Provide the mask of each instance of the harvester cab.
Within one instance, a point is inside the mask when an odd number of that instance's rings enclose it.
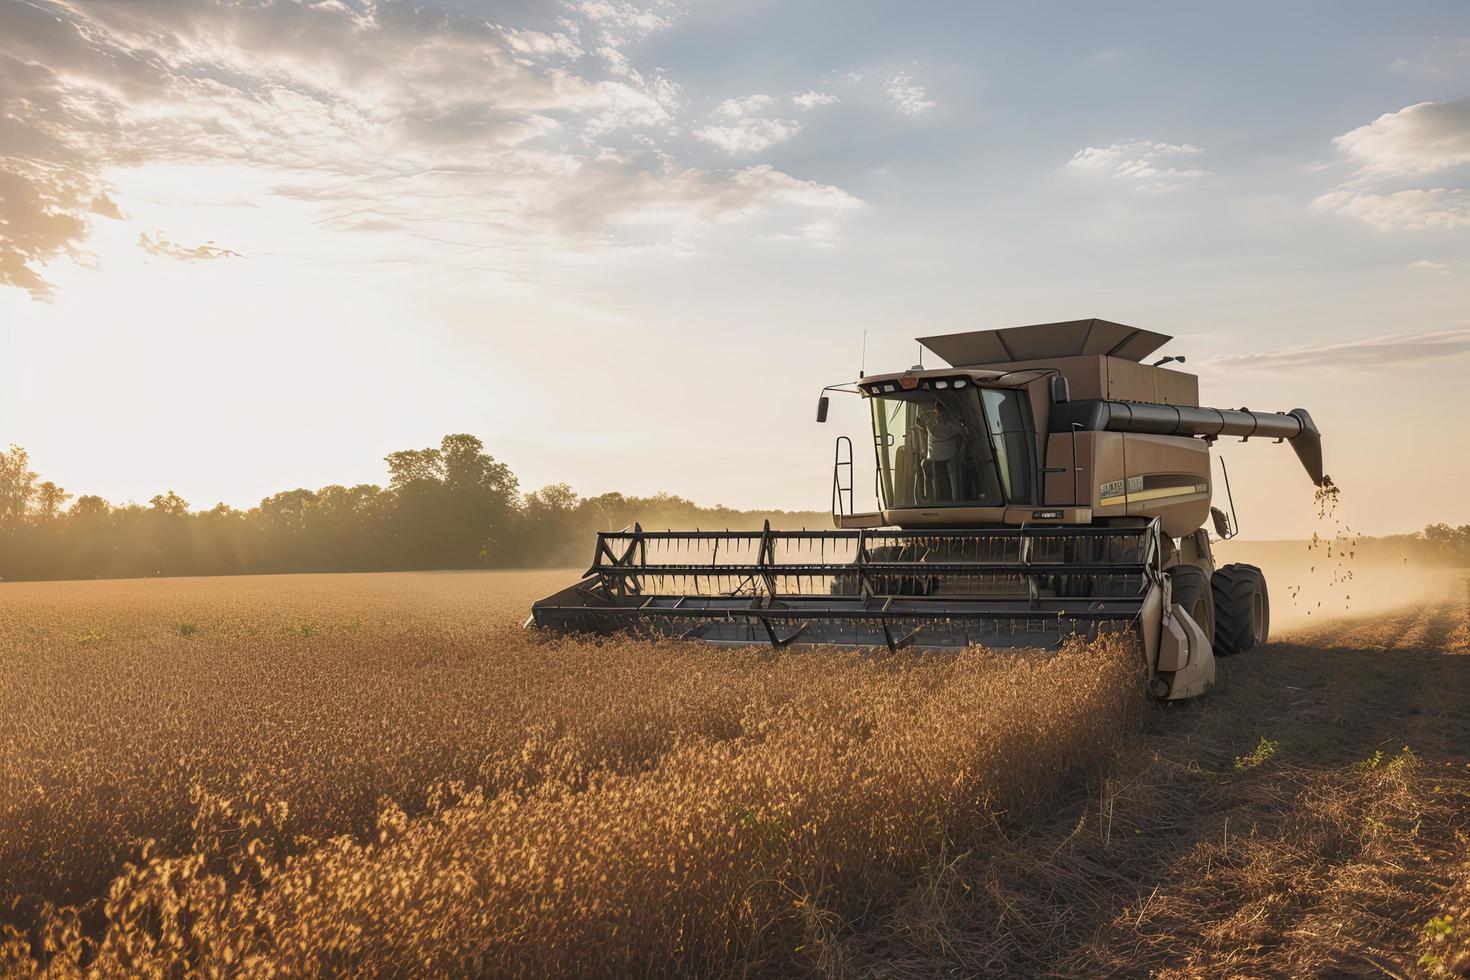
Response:
[[[1071,636],[1130,631],[1139,639],[1153,695],[1170,699],[1196,696],[1214,684],[1214,657],[1247,651],[1269,635],[1269,595],[1260,569],[1239,563],[1216,568],[1204,522],[1213,516],[1218,531],[1229,523],[1212,504],[1211,446],[1221,436],[1283,440],[1292,446],[1312,481],[1323,486],[1320,434],[1306,410],[1274,413],[1200,407],[1195,376],[1145,360],[1172,338],[1104,320],[1093,319],[921,338],[921,343],[950,366],[867,376],[822,390],[817,416],[825,422],[830,391],[857,395],[870,408],[879,509],[854,512],[852,443],[838,437],[832,490],[834,530],[645,531],[640,526],[599,534],[592,564],[582,581],[534,604],[530,624],[565,632],[635,631],[732,644],[824,644],[923,648],[1054,646]]]

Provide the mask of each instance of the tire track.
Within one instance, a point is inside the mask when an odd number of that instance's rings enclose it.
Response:
[[[1462,604],[1448,600],[1425,606],[1407,629],[1395,638],[1391,648],[1398,650],[1421,650],[1443,652],[1446,646],[1446,640],[1456,623],[1456,614],[1462,610]]]
[[[1470,626],[1466,623],[1470,612],[1470,579],[1448,591],[1442,598],[1426,600],[1385,613],[1366,613],[1284,631],[1278,639],[1282,643],[1327,650],[1418,650],[1442,652],[1470,652]]]
[[[1467,579],[1455,625],[1446,638],[1446,652],[1457,654],[1470,653],[1470,579]]]
[[[1413,625],[1431,613],[1431,607],[1421,606],[1401,610],[1391,614],[1368,615],[1342,619],[1292,632],[1281,638],[1285,643],[1324,649],[1364,649],[1385,650],[1394,647],[1398,639],[1411,629]]]

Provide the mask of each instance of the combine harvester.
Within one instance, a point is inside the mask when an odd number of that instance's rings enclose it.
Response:
[[[1325,487],[1319,431],[1305,409],[1280,414],[1199,407],[1197,377],[1161,366],[1182,356],[1141,363],[1172,338],[1105,320],[1092,319],[922,338],[919,342],[953,367],[868,376],[822,390],[816,421],[825,422],[831,390],[856,394],[870,403],[881,511],[854,514],[852,442],[840,436],[833,468],[833,531],[647,531],[639,527],[598,534],[594,561],[582,581],[534,604],[529,624],[561,632],[608,634],[625,630],[731,644],[802,644],[929,649],[1055,646],[1069,636],[1133,630],[1146,657],[1150,693],[1165,700],[1199,696],[1215,682],[1215,656],[1245,652],[1268,637],[1269,599],[1262,572],[1249,564],[1214,565],[1206,518],[1223,539],[1235,534],[1235,518],[1212,505],[1211,448],[1220,436],[1287,440],[1315,484]]]

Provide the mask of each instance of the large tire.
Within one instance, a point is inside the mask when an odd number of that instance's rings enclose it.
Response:
[[[1218,569],[1211,580],[1216,616],[1214,644],[1216,654],[1226,656],[1247,652],[1259,644],[1267,642],[1269,634],[1270,604],[1264,575],[1257,566],[1233,562]]]
[[[1203,570],[1194,565],[1177,564],[1166,570],[1170,577],[1172,602],[1180,606],[1195,622],[1206,637],[1211,636],[1215,613],[1214,604],[1208,579]]]

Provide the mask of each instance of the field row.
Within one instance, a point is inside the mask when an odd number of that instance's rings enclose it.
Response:
[[[1034,807],[1076,774],[1105,762],[1140,714],[1136,656],[1117,642],[1052,654],[872,657],[832,651],[773,654],[668,643],[543,641],[512,625],[548,576],[469,574],[329,577],[9,587],[0,626],[7,677],[0,702],[0,914],[13,932],[8,954],[22,966],[51,940],[65,963],[122,971],[247,967],[253,972],[603,973],[737,970],[817,957],[825,917],[853,918],[938,854],[984,841],[999,813]]]

